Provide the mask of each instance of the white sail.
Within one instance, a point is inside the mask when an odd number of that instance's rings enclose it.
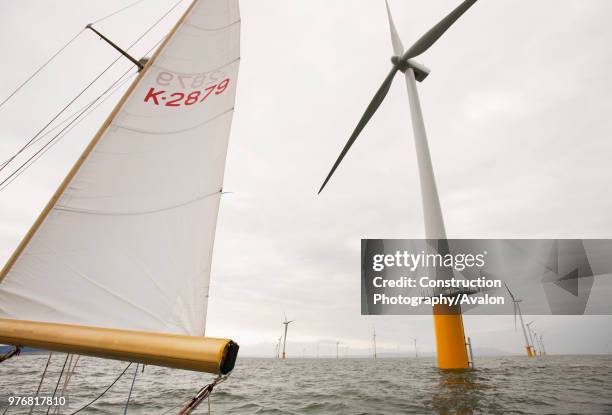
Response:
[[[237,0],[198,0],[193,6],[172,36],[137,83],[85,160],[26,244],[0,282],[0,318],[194,335],[204,334],[213,243],[235,96],[239,61],[240,20]]]

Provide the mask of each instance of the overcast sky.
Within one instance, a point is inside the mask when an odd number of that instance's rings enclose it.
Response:
[[[421,351],[434,351],[432,317],[360,316],[360,238],[423,238],[424,230],[415,155],[404,81],[398,76],[388,96],[321,196],[315,193],[376,89],[390,68],[391,45],[383,0],[241,0],[242,54],[236,106],[228,157],[223,197],[217,231],[210,296],[207,335],[235,338],[245,354],[272,353],[272,342],[281,335],[283,310],[291,320],[289,354],[312,354],[318,341],[322,353],[332,352],[331,342],[339,340],[353,349],[368,349],[371,326],[375,323],[381,349],[412,351],[410,336],[417,337]],[[448,238],[612,237],[612,197],[610,193],[612,54],[610,47],[612,4],[609,0],[479,1],[419,60],[433,71],[419,87]],[[24,0],[0,3],[0,99],[7,94],[84,25],[131,3],[127,0],[101,2]],[[0,155],[4,161],[116,56],[110,47],[88,32],[78,38],[55,63],[0,110]],[[0,261],[5,262],[113,105],[115,96],[83,122],[0,195]],[[549,353],[603,353],[612,341],[612,318],[606,316],[536,317],[535,329],[543,332]],[[459,0],[390,0],[396,26],[407,46],[458,4]],[[477,348],[493,348],[513,353],[522,353],[521,334],[514,331],[512,316],[466,316],[466,331]],[[122,46],[127,46],[172,5],[170,1],[150,0],[100,23],[97,27]],[[187,5],[186,0],[132,51],[138,57],[159,40]],[[131,66],[122,60],[80,102],[85,103]]]

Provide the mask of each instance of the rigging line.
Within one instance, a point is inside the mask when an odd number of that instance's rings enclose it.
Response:
[[[157,20],[138,38],[125,50],[128,51],[145,36],[166,17],[179,5],[185,0],[180,0],[177,2],[169,9]]]
[[[129,363],[125,368],[113,382],[100,394],[94,399],[74,412],[73,412],[69,415],[74,415],[85,409],[90,406],[107,393],[115,384],[126,372],[132,364],[133,363]]]
[[[126,10],[144,1],[145,0],[138,0],[122,8],[103,17],[98,19],[91,23],[92,25],[100,22],[109,18]]]
[[[27,148],[36,143],[48,135],[53,131],[57,130],[59,127],[72,118],[76,115],[80,113],[90,105],[86,104],[78,110],[74,112],[69,116],[65,118],[56,125],[50,129],[44,132],[43,134],[30,144],[27,144],[23,147]],[[130,68],[114,83],[101,94],[102,95],[108,92],[109,89],[113,87],[114,84],[118,82],[130,72],[133,68]],[[153,51],[162,42],[165,37],[165,35],[144,54],[146,55]],[[5,160],[0,166],[4,166],[9,160]],[[124,80],[119,86],[123,85],[125,82]],[[109,97],[105,97],[103,101],[104,101]],[[117,91],[112,91],[111,94],[112,94]],[[136,74],[136,72],[131,75],[132,76]],[[93,100],[96,101],[99,97]],[[98,106],[96,104],[96,109]],[[88,113],[85,117],[89,115]]]
[[[84,88],[67,104],[41,129],[21,148],[12,156],[7,160],[0,166],[0,172],[5,169],[8,164],[9,164],[34,142],[43,132],[81,96],[102,76],[118,61],[119,61],[121,57],[118,57],[108,66],[100,73]]]
[[[65,360],[61,371],[58,378],[51,401],[50,405],[47,408],[46,415],[48,415],[52,404],[57,392],[59,385],[65,369],[67,363],[70,356],[70,353],[68,353]]]
[[[79,355],[71,355],[70,360],[68,366],[68,370],[65,377],[64,383],[60,392],[60,397],[64,397],[66,393],[68,386],[72,376],[75,372],[76,367],[81,356]],[[61,405],[56,405],[53,414],[59,414],[60,408],[61,410]],[[73,362],[73,357],[74,359],[74,365]]]
[[[35,136],[31,139],[18,151],[0,166],[0,172],[21,153],[52,123],[85,92],[118,61],[123,57],[120,55],[107,67],[98,75],[80,92],[49,121],[42,129],[37,132]],[[156,21],[125,50],[129,50],[141,40],[156,26],[175,9],[178,5],[185,0],[179,0]]]
[[[49,352],[49,355],[43,372],[38,386],[36,392],[34,396],[38,397],[39,393],[49,366],[53,353],[54,352]],[[31,415],[33,411],[34,407],[34,403],[33,403],[30,408],[28,415]]]
[[[90,103],[97,101],[101,96],[105,94],[118,82],[128,74],[132,69],[132,68],[125,72],[122,76],[103,92],[99,96],[89,103],[83,106],[69,116],[65,118],[56,125],[42,134],[33,141],[28,144],[24,145],[24,150],[30,147],[40,141],[40,140],[59,128],[64,124],[71,119],[76,116],[80,116],[84,110],[92,104]],[[1,166],[3,166],[8,163],[8,159],[7,161],[3,162]]]
[[[191,414],[193,410],[197,408],[201,402],[205,399],[210,398],[210,394],[212,393],[215,386],[227,380],[231,373],[231,372],[225,375],[220,375],[207,385],[201,388],[199,392],[190,400],[186,404],[179,413],[179,415],[187,415]],[[209,413],[210,411],[210,400],[209,402]]]
[[[125,79],[109,94],[98,103],[86,114],[79,119],[81,114],[74,119],[67,127],[70,127],[64,132],[60,131],[56,136],[50,140],[57,140],[37,155],[32,156],[25,164],[30,163],[19,171],[15,176],[2,186],[0,188],[0,192],[9,185],[24,172],[42,156],[82,121],[86,118],[93,112],[114,93],[133,76],[137,73],[135,71],[131,76]],[[164,40],[166,36],[164,36],[145,53],[147,54],[159,46],[160,43]],[[84,111],[88,111],[86,107],[83,107]],[[97,99],[92,102],[93,104]]]
[[[129,404],[133,389],[137,374],[138,373],[139,363],[137,363],[129,392],[127,400],[125,406],[124,411],[124,415],[127,415],[127,412]]]
[[[56,139],[65,135],[64,132],[68,133],[70,127],[77,124],[85,118],[80,116],[91,108],[102,95],[99,95],[97,99],[93,101],[75,118],[71,121],[54,136],[43,146],[25,161],[18,167],[0,183],[0,191],[4,190],[13,180],[11,180],[18,176],[31,164],[30,162],[47,149],[51,143],[57,142]],[[128,78],[123,81],[127,81]],[[111,95],[109,95],[105,98],[107,98]]]
[[[49,58],[39,67],[24,81],[3,100],[0,104],[0,108],[7,102],[38,74],[42,70],[52,61],[64,50],[80,36],[80,35],[87,29],[83,28],[72,38],[66,43]],[[124,11],[144,1],[145,0],[138,0],[116,11],[96,20],[92,24],[98,23]]]
[[[0,108],[7,102],[17,93],[29,82],[56,57],[72,43],[86,30],[82,28],[77,34],[66,43],[48,59],[14,90],[0,103]]]

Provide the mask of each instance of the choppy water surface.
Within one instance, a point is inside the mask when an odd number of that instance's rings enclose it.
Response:
[[[462,373],[444,372],[437,370],[432,359],[290,359],[283,361],[268,359],[243,358],[239,360],[232,376],[215,390],[211,399],[212,412],[219,414],[331,414],[470,413],[495,414],[501,413],[532,414],[612,414],[612,358],[605,356],[548,356],[530,359],[519,357],[479,358],[477,370]],[[177,405],[189,398],[202,386],[212,380],[211,376],[195,373],[147,366],[143,373],[138,372],[128,414],[145,414],[178,413]],[[127,364],[85,357],[80,360],[68,387],[69,404],[58,413],[69,414],[94,398],[110,384]],[[31,395],[35,392],[47,355],[23,355],[0,364],[0,414],[6,407],[10,395]],[[134,372],[133,365],[107,394],[80,414],[122,414]],[[56,354],[40,395],[52,396],[65,355]],[[28,414],[29,408],[10,407],[6,414]],[[208,407],[204,402],[196,413],[208,413]],[[33,413],[45,413],[48,407],[38,407]]]

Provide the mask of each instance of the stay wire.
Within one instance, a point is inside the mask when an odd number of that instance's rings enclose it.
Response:
[[[18,177],[24,172],[60,140],[82,121],[94,111],[113,94],[136,73],[132,73],[132,75],[122,81],[121,80],[126,74],[130,72],[132,67],[126,73],[89,104],[85,106],[65,119],[52,129],[46,132],[37,141],[51,132],[78,113],[77,117],[73,120],[40,149],[11,174],[13,177],[0,183],[0,192],[13,182]],[[112,91],[98,103],[88,112],[89,108],[113,87],[113,85],[117,85]],[[164,36],[152,47],[145,53],[147,54],[156,49],[166,36]],[[88,113],[83,115],[86,111]]]
[[[120,9],[94,21],[91,23],[92,25],[100,22],[118,14],[146,0],[138,0]]]
[[[49,355],[39,383],[36,392],[34,396],[38,398],[44,379],[46,374],[51,360],[52,358],[53,352],[49,352]],[[34,409],[34,403],[33,403],[30,408],[28,414],[31,415]]]
[[[14,172],[13,177],[1,186],[0,191],[4,190],[9,185],[39,159],[43,155],[65,136],[82,121],[86,118],[119,89],[124,84],[136,73],[132,73],[131,76],[122,81],[105,97],[92,108],[91,107],[104,93],[89,104],[78,111],[79,115],[74,119],[48,142],[44,147],[38,151],[20,166],[20,170]],[[44,134],[47,135],[51,131],[58,128],[63,123],[78,113],[74,113],[62,121],[59,125]],[[157,42],[147,53],[148,53],[154,49],[163,41],[164,37]],[[86,111],[87,113],[83,115]]]
[[[121,59],[121,56],[116,59],[100,73],[84,88],[50,120],[46,125],[42,128],[22,147],[14,154],[8,159],[0,165],[0,172],[4,170],[9,164],[32,144],[43,132],[81,96],[99,79],[118,61]]]
[[[32,144],[40,135],[44,131],[80,97],[117,62],[123,57],[120,55],[108,66],[99,74],[66,105],[41,129],[23,146],[14,154],[0,165],[0,172],[5,169],[8,164],[9,164]],[[176,8],[180,4],[185,0],[179,0],[157,20],[142,34],[133,42],[127,47],[126,52],[134,46],[141,40],[156,26]],[[16,173],[14,171],[9,177]],[[4,180],[0,185],[7,181]]]
[[[80,36],[85,30],[85,28],[83,28],[72,38],[66,43],[49,58],[24,81],[3,100],[0,104],[0,109],[7,102],[16,94],[28,83],[41,71],[62,52]]]
[[[53,127],[45,132],[30,143],[23,146],[26,148],[30,147],[35,144],[43,138],[50,134],[52,131],[56,130],[73,117],[77,115],[82,113],[84,109],[90,105],[86,104],[76,111],[69,116],[65,118]],[[162,42],[165,37],[162,37],[157,43],[146,52],[146,54],[150,53],[153,50]],[[123,77],[133,69],[131,68],[122,75]],[[98,99],[102,95],[108,91],[108,89],[99,96],[94,101]],[[8,162],[6,161],[2,163],[2,166]],[[114,93],[115,91],[111,92]]]
[[[125,368],[113,382],[101,393],[94,399],[74,412],[73,412],[69,415],[74,415],[78,413],[87,408],[93,404],[108,392],[125,373],[131,367],[132,363],[129,363]]]
[[[83,116],[101,97],[105,95],[110,88],[99,96],[89,104],[74,118],[63,128],[44,145],[25,161],[7,177],[0,182],[0,191],[4,190],[14,180],[32,165],[43,154],[77,125],[103,102],[108,98],[122,85],[130,78],[125,78],[114,91],[109,94],[97,105],[93,109]],[[113,85],[114,85],[118,82],[116,81]]]
[[[62,52],[80,36],[80,35],[87,29],[83,28],[59,49],[40,66],[29,76],[10,93],[0,104],[0,108],[12,98],[16,94],[50,63]],[[126,10],[146,0],[138,0],[120,9],[94,21],[92,24],[95,24],[101,22]]]
[[[52,403],[57,393],[58,388],[64,372],[65,370],[66,365],[70,356],[70,354],[68,353],[65,360],[58,378],[58,379],[51,399]],[[46,415],[48,415],[51,407],[51,403],[47,408]]]
[[[127,413],[129,405],[133,390],[137,374],[138,373],[139,363],[137,363],[129,392],[126,402],[124,410],[124,415],[127,415]]]

